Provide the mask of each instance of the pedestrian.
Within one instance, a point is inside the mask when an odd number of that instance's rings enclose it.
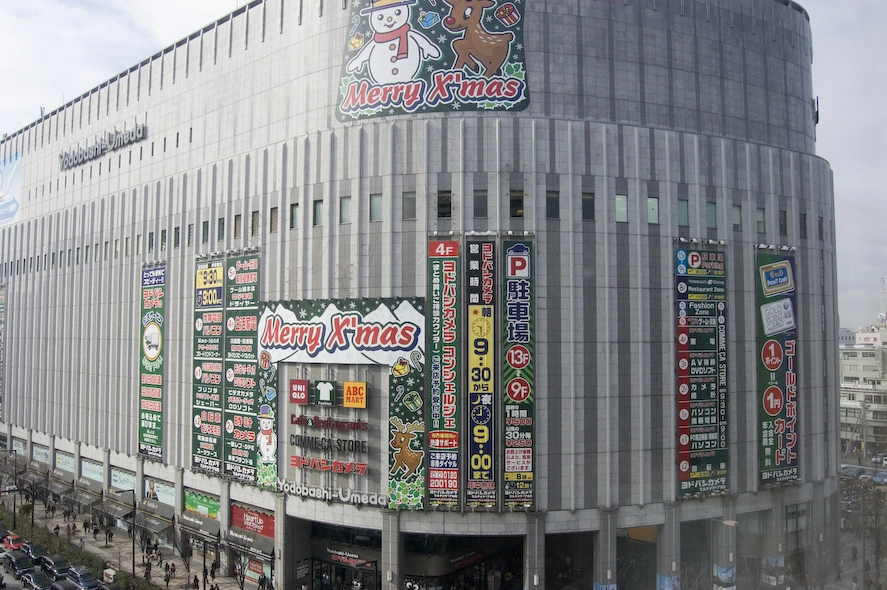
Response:
[[[108,540],[111,542],[113,542],[113,537],[114,535],[113,530],[109,530],[108,533]]]
[[[208,579],[208,570],[206,566],[204,564],[203,573],[203,579],[205,583]]]
[[[94,526],[93,529],[93,534],[94,540],[97,540],[97,536],[99,532],[99,530],[98,526]]]
[[[78,543],[78,547],[82,550],[84,547],[84,542],[83,538],[80,538]]]
[[[193,590],[199,590],[200,586],[200,582],[198,576],[195,574],[193,581]]]
[[[852,580],[852,590],[858,590],[858,578],[857,574],[854,573]]]
[[[258,581],[258,589],[261,590],[265,590],[266,586],[266,578],[264,572],[259,576]]]
[[[158,549],[156,551],[158,562],[158,566],[162,564],[163,562],[162,552]]]
[[[76,523],[73,523],[72,522],[71,527],[72,534],[76,536],[77,530],[78,530],[77,527]]]
[[[167,572],[164,578],[164,583],[165,581],[166,588],[169,588],[170,578],[169,573]]]
[[[170,573],[170,564],[167,562],[165,565],[165,574],[168,576]]]
[[[173,564],[170,564],[170,575],[172,579],[175,579],[176,570],[176,566],[175,563],[171,563]]]
[[[59,535],[60,527],[58,524],[56,524],[53,530],[54,530],[54,532],[57,536]]]
[[[857,562],[858,554],[858,549],[855,545],[851,547],[851,554],[852,562],[855,563]]]
[[[213,581],[215,580],[217,568],[218,568],[218,562],[214,561],[211,566],[210,574]]]

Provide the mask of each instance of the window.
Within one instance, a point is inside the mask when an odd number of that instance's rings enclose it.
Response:
[[[194,240],[194,225],[193,223],[188,225],[187,230],[187,246],[193,246]]]
[[[806,213],[800,213],[800,237],[805,239],[808,237],[807,224],[807,217]]]
[[[107,261],[109,259],[110,249],[110,245],[109,241],[105,241],[104,243],[103,252],[103,260]],[[39,256],[38,258],[38,271],[39,269]]]
[[[647,220],[649,224],[659,224],[659,199],[656,197],[648,197],[647,202]]]
[[[376,221],[382,221],[383,215],[383,201],[381,193],[370,194],[370,204],[369,219],[371,222]]]
[[[242,218],[241,214],[236,214],[234,218],[234,238],[239,239],[242,234]]]
[[[766,233],[765,213],[765,209],[759,206],[756,210],[756,231],[759,233]]]
[[[125,257],[129,257],[130,253],[130,237],[126,237],[124,241],[124,255]]]
[[[732,207],[732,222],[733,230],[737,231],[742,230],[742,210],[741,205],[735,205],[735,203]]]
[[[313,209],[312,222],[313,226],[321,226],[323,219],[323,201],[319,199],[314,201],[313,202]]]
[[[299,207],[298,203],[291,203],[290,206],[290,224],[289,226],[291,230],[298,228],[298,221]]]
[[[138,234],[136,238],[136,245],[135,254],[140,256],[141,252],[141,234]]]
[[[511,190],[509,193],[509,205],[510,217],[515,218],[524,218],[524,190]]]
[[[100,253],[99,250],[99,245],[97,242],[94,247],[94,262],[98,262]]]
[[[148,253],[153,253],[154,251],[154,232],[149,232],[148,237]],[[87,247],[86,257],[88,260],[88,245]]]
[[[415,191],[404,191],[402,194],[403,208],[403,212],[402,216],[404,220],[411,219],[416,219],[416,195]]]
[[[269,212],[269,232],[274,233],[278,232],[279,221],[278,208],[276,207],[272,207]]]
[[[824,222],[823,217],[820,216],[818,219],[818,239],[820,240],[824,240]]]
[[[709,229],[717,229],[717,204],[713,202],[706,202],[706,227]]]
[[[347,224],[351,223],[351,196],[341,196],[339,204],[339,224]]]
[[[201,232],[201,241],[203,245],[209,243],[210,233],[209,221],[202,221]]]
[[[217,221],[217,240],[222,241],[225,237],[225,217],[220,217]]]
[[[167,248],[167,229],[162,229],[161,231],[160,246],[160,250],[164,252]]]
[[[488,194],[486,190],[477,189],[479,190],[474,190],[473,213],[475,218],[483,219],[488,217]]]
[[[628,222],[627,203],[627,195],[615,195],[615,222]]]
[[[688,199],[678,199],[678,226],[689,227],[689,203]]]
[[[551,219],[559,219],[559,191],[546,191],[546,218]]]
[[[581,216],[582,220],[595,220],[594,193],[588,192],[583,192],[581,196]]]
[[[452,193],[448,190],[439,190],[437,193],[437,217],[440,219],[452,217]]]
[[[174,237],[173,239],[174,243],[173,247],[176,249],[180,247],[180,237],[181,232],[180,231],[180,227],[175,227],[174,230]]]
[[[251,220],[250,236],[254,237],[259,235],[260,222],[259,215],[259,211],[251,211]]]
[[[779,236],[788,236],[788,231],[787,210],[779,210]]]

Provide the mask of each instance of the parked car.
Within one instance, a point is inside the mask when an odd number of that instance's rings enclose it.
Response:
[[[100,582],[98,590],[122,590],[118,583],[114,582]]]
[[[43,556],[43,569],[46,574],[55,580],[61,580],[66,579],[70,566],[66,559],[62,555]]]
[[[43,557],[48,555],[47,550],[41,545],[34,543],[24,543],[21,548],[21,550],[30,556],[35,566],[41,565]]]
[[[3,545],[7,551],[11,551],[20,549],[24,543],[24,539],[15,533],[11,533],[6,536],[3,540]]]
[[[22,588],[28,588],[32,590],[48,590],[51,588],[53,581],[48,575],[39,570],[23,574],[21,578]]]
[[[34,571],[34,566],[30,557],[20,550],[13,550],[4,554],[4,568],[7,573],[12,573],[15,579],[20,579],[22,574]]]
[[[78,590],[78,586],[70,580],[66,579],[62,579],[54,582],[51,586],[51,590]]]
[[[94,590],[98,588],[99,583],[95,575],[89,569],[84,566],[78,566],[68,569],[67,577],[70,581],[74,582],[77,587],[82,590]]]

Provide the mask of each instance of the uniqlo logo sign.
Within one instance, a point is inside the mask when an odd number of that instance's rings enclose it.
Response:
[[[290,403],[301,405],[308,405],[308,381],[304,380],[290,379]]]

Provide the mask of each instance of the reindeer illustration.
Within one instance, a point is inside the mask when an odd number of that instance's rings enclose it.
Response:
[[[495,6],[495,0],[443,0],[451,6],[450,13],[443,20],[444,27],[453,32],[463,32],[463,36],[453,41],[452,46],[458,57],[452,67],[456,70],[466,66],[475,73],[479,73],[480,65],[484,67],[483,76],[489,78],[499,73],[501,67],[508,55],[510,45],[515,35],[511,32],[493,33],[486,30],[482,22],[484,9]]]
[[[424,431],[424,427],[419,420],[405,424],[399,417],[391,417],[390,421],[394,426],[391,430],[392,438],[390,446],[398,450],[393,453],[395,461],[390,471],[391,476],[395,474],[402,468],[406,471],[402,477],[407,478],[418,469],[424,456],[424,451],[416,451],[411,448],[411,443],[418,433]]]

